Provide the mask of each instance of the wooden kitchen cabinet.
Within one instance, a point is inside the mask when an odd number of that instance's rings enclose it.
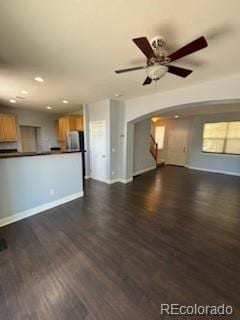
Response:
[[[14,115],[6,114],[0,114],[0,141],[3,142],[12,142],[17,141],[17,135],[16,118]]]
[[[67,120],[66,117],[63,117],[57,120],[58,124],[58,141],[66,141],[67,124]]]
[[[4,141],[4,136],[3,127],[1,117],[0,115],[0,141]]]
[[[67,132],[72,131],[79,131],[83,130],[83,122],[82,117],[74,116],[63,116],[57,120],[57,129],[58,141],[61,142],[65,142],[66,140],[66,136]]]
[[[76,116],[76,130],[79,131],[83,131],[83,117],[82,116],[78,116],[77,118]]]

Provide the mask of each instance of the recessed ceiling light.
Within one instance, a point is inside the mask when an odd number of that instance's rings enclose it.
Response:
[[[175,115],[174,118],[177,118],[175,119],[179,118],[179,115]]]
[[[14,99],[10,99],[9,102],[11,103],[15,103],[18,102]]]
[[[51,110],[53,108],[50,106],[46,106],[46,109]]]
[[[40,77],[35,77],[34,80],[38,82],[42,82],[40,83],[44,82],[44,79]]]
[[[67,100],[63,100],[62,103],[67,104],[70,102]]]
[[[27,95],[29,93],[25,90],[21,90],[21,93],[25,95]]]

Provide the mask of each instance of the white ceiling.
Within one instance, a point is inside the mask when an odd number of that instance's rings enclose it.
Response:
[[[177,115],[179,118],[183,118],[191,116],[202,115],[218,114],[225,113],[234,113],[234,112],[239,114],[240,110],[240,102],[236,102],[231,104],[229,103],[224,104],[216,103],[209,104],[209,103],[189,106],[180,106],[173,108],[167,112],[163,110],[164,111],[156,113],[150,118],[154,118],[157,120],[166,119],[170,119]]]
[[[198,1],[188,0],[87,0],[50,0],[46,1],[34,0],[8,0],[0,2],[1,17],[0,22],[0,100],[6,104],[10,99],[20,95],[21,90],[26,90],[30,93],[24,101],[18,102],[17,106],[36,109],[44,109],[46,105],[51,105],[56,112],[63,111],[77,110],[79,104],[114,97],[116,93],[121,93],[125,99],[195,84],[240,72],[240,21],[239,17],[240,7],[240,0],[202,0]],[[185,79],[168,74],[155,85],[141,87],[146,75],[144,70],[118,75],[114,74],[115,69],[141,65],[145,63],[144,56],[130,39],[146,35],[150,39],[159,34],[165,37],[172,51],[201,35],[205,35],[209,43],[209,47],[201,51],[181,60],[173,64],[193,69],[194,73]],[[46,81],[42,84],[38,83],[32,79],[36,76],[42,76]],[[60,102],[65,98],[71,102],[66,106]]]

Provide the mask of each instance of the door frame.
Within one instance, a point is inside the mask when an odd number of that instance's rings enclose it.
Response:
[[[92,120],[94,121],[89,121],[89,151],[90,169],[90,177],[96,180],[104,182],[107,182],[107,174],[108,170],[107,165],[108,165],[107,160],[107,125],[106,120]],[[105,128],[105,150],[103,155],[101,156],[105,156],[105,177],[103,178],[95,176],[93,176],[92,167],[92,145],[91,140],[92,142],[92,136],[91,131],[92,133],[91,126],[95,123],[103,123]]]

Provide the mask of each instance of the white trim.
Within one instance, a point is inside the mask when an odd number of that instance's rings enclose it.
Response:
[[[119,179],[114,179],[110,180],[108,179],[104,181],[106,182],[105,183],[109,184],[113,184],[119,182]]]
[[[133,180],[133,178],[132,177],[128,179],[124,179],[118,178],[110,180],[108,179],[104,180],[100,180],[92,177],[92,179],[96,180],[100,182],[106,183],[107,184],[111,184],[118,183],[118,182],[126,184],[132,182]]]
[[[86,180],[91,178],[91,176],[84,176],[85,181]]]
[[[198,167],[190,166],[186,165],[185,167],[189,169],[201,171],[214,173],[223,174],[227,175],[240,176],[240,172],[233,172],[227,171],[217,170],[209,169]]]
[[[85,192],[81,191],[80,192],[67,196],[64,197],[54,201],[38,206],[22,212],[20,212],[11,216],[3,217],[5,218],[0,218],[0,227],[4,226],[17,221],[31,216],[45,211],[71,201],[81,197],[83,197],[84,193]]]
[[[133,173],[133,177],[134,176],[150,171],[156,169],[156,165],[150,167],[140,170],[139,170]]]
[[[106,179],[99,179],[93,176],[90,176],[91,179],[101,182],[105,183],[110,184],[110,180]]]
[[[125,179],[119,179],[119,182],[122,183],[126,184],[132,182],[133,180],[132,176],[131,178]]]
[[[224,153],[211,152],[207,152],[201,151],[201,156],[213,156],[218,157],[222,156],[230,158],[228,157],[240,157],[240,154],[236,154]]]

